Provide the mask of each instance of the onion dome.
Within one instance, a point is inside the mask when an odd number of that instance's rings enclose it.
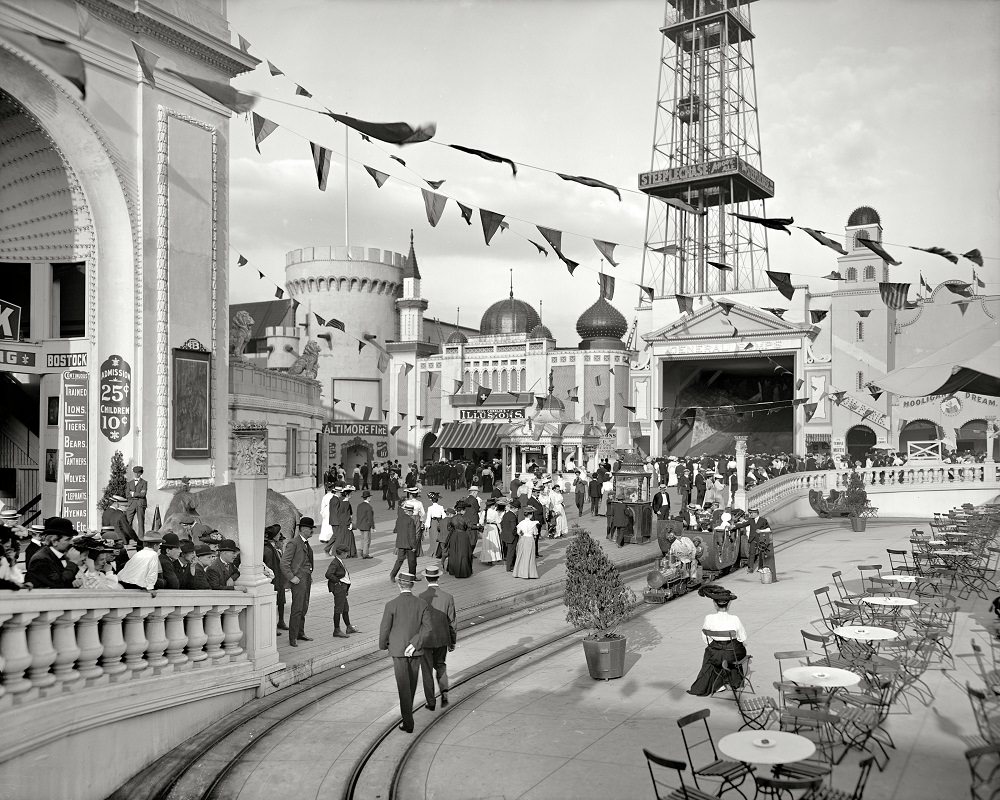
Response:
[[[868,206],[862,206],[855,209],[851,214],[846,225],[849,227],[867,225],[881,225],[879,214],[874,209]]]
[[[468,338],[461,331],[456,329],[449,336],[446,341],[446,344],[468,344]]]
[[[545,325],[540,323],[531,330],[528,335],[528,339],[547,339],[554,340],[554,337],[549,329]]]
[[[529,304],[524,301],[514,298],[512,293],[509,297],[493,304],[484,312],[480,325],[480,334],[484,336],[504,334],[528,333],[540,325],[541,321],[537,311]]]
[[[628,330],[628,325],[624,316],[602,296],[598,301],[585,311],[579,318],[576,324],[576,329],[583,342],[591,340],[613,340],[618,342],[618,347],[621,348],[621,340],[626,334]]]

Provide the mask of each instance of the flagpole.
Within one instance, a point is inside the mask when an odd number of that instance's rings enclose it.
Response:
[[[344,185],[345,189],[344,205],[345,225],[345,247],[347,250],[347,258],[350,258],[349,216],[349,155],[348,151],[349,143],[349,131],[348,126],[344,125],[345,137],[344,159],[345,173],[345,181]]]

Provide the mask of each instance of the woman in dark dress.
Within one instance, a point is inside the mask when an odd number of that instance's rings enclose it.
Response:
[[[443,544],[443,548],[447,556],[447,571],[456,578],[469,578],[473,573],[472,564],[473,552],[477,539],[477,535],[474,529],[470,530],[464,516],[458,515],[451,520],[449,531]]]
[[[699,589],[699,595],[712,599],[716,609],[715,613],[706,615],[701,628],[710,634],[702,634],[702,639],[706,645],[701,669],[695,681],[687,693],[698,696],[708,696],[717,691],[728,688],[735,690],[742,686],[744,678],[741,668],[735,665],[734,661],[742,661],[746,656],[745,645],[747,634],[738,616],[729,613],[729,605],[737,596],[722,586],[710,584]],[[736,640],[732,641],[727,636],[713,637],[710,632],[736,631]],[[723,661],[727,662],[724,669]]]

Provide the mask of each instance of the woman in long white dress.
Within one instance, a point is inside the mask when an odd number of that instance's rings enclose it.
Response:
[[[487,565],[493,564],[503,560],[502,550],[499,535],[501,516],[494,502],[489,500],[483,523],[483,530],[482,547],[479,559],[482,564]]]
[[[329,544],[333,539],[334,533],[329,518],[329,507],[331,498],[334,496],[330,484],[326,484],[326,492],[320,502],[320,511],[321,531],[319,537],[319,541],[325,544]]]
[[[567,533],[568,527],[567,516],[564,503],[564,496],[559,485],[554,485],[551,491],[550,498],[550,505],[551,513],[554,518],[555,526],[553,538],[561,538]]]
[[[518,537],[516,559],[512,576],[516,578],[535,579],[539,577],[536,569],[535,540],[538,535],[538,524],[533,518],[534,509],[529,506],[525,510],[525,517],[517,526],[516,530]]]

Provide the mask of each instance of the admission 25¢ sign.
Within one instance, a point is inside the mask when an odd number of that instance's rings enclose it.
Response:
[[[128,362],[120,356],[112,354],[101,364],[99,394],[100,416],[99,428],[102,434],[112,442],[118,442],[130,432],[131,418],[132,371]]]

